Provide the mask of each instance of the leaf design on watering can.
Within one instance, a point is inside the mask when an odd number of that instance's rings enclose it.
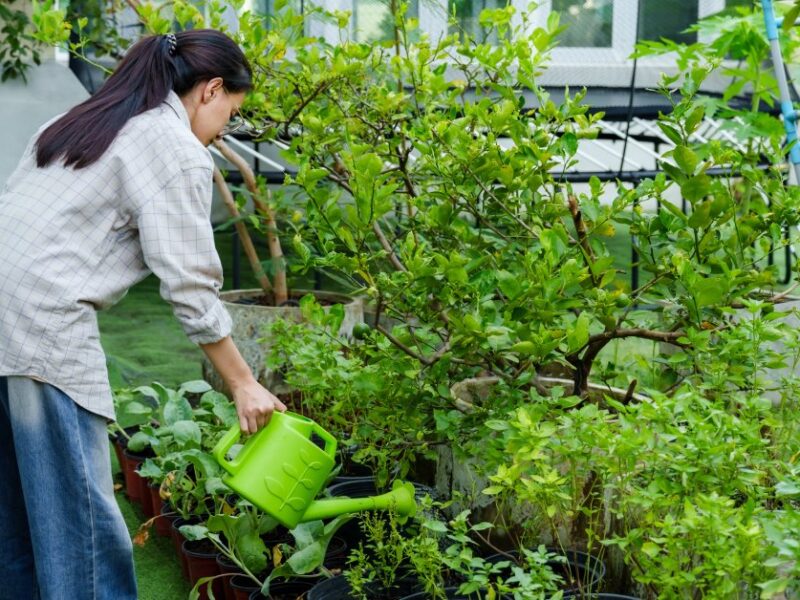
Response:
[[[300,476],[295,468],[292,464],[287,462],[282,465],[282,469],[284,473],[290,477],[291,479],[296,481]]]
[[[267,491],[271,494],[282,501],[286,496],[286,490],[281,481],[280,481],[268,476],[264,478],[264,483]]]
[[[292,509],[298,513],[303,513],[306,511],[308,504],[304,499],[297,497],[293,497],[286,500],[284,504],[288,504]]]

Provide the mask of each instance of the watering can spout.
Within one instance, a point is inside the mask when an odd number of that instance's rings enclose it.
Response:
[[[412,483],[395,481],[392,491],[378,496],[359,498],[343,498],[316,500],[310,504],[308,508],[301,518],[301,522],[332,518],[344,514],[370,510],[393,510],[401,517],[407,518],[416,514],[415,490]]]

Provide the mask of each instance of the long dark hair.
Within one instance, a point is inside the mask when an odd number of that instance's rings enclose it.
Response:
[[[250,90],[252,86],[252,71],[242,51],[234,41],[218,30],[202,29],[176,33],[172,46],[168,35],[160,35],[143,38],[131,47],[115,71],[94,95],[71,110],[48,127],[40,136],[36,144],[37,165],[42,168],[62,156],[65,165],[78,169],[91,165],[108,149],[118,133],[130,118],[161,105],[171,90],[181,97],[198,83],[220,76],[223,80],[225,89],[234,93]]]

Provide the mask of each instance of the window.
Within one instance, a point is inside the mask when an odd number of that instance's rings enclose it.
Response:
[[[455,23],[450,25],[450,33],[461,32],[480,42],[484,41],[485,32],[479,22],[479,17],[482,10],[489,9],[505,8],[508,4],[508,0],[448,0],[448,14],[450,18],[455,20]],[[493,35],[485,41],[496,43],[497,39],[496,35]]]
[[[390,6],[390,0],[352,0],[351,29],[354,41],[370,43],[390,40],[394,40],[393,27],[393,19]],[[406,13],[406,18],[418,18],[418,1],[411,0]]]
[[[612,0],[552,0],[552,10],[561,14],[561,24],[567,27],[566,31],[561,35],[560,45],[564,47],[611,47],[613,42],[613,16],[614,8]]]

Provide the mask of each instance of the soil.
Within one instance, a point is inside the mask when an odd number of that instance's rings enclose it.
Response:
[[[250,297],[240,298],[234,301],[233,304],[250,305],[254,305],[271,307],[275,306],[273,299],[271,296],[265,294],[263,295]],[[282,307],[299,307],[299,298],[290,297],[287,301],[280,305]],[[329,306],[338,303],[327,299],[316,297],[317,303],[323,306]]]

